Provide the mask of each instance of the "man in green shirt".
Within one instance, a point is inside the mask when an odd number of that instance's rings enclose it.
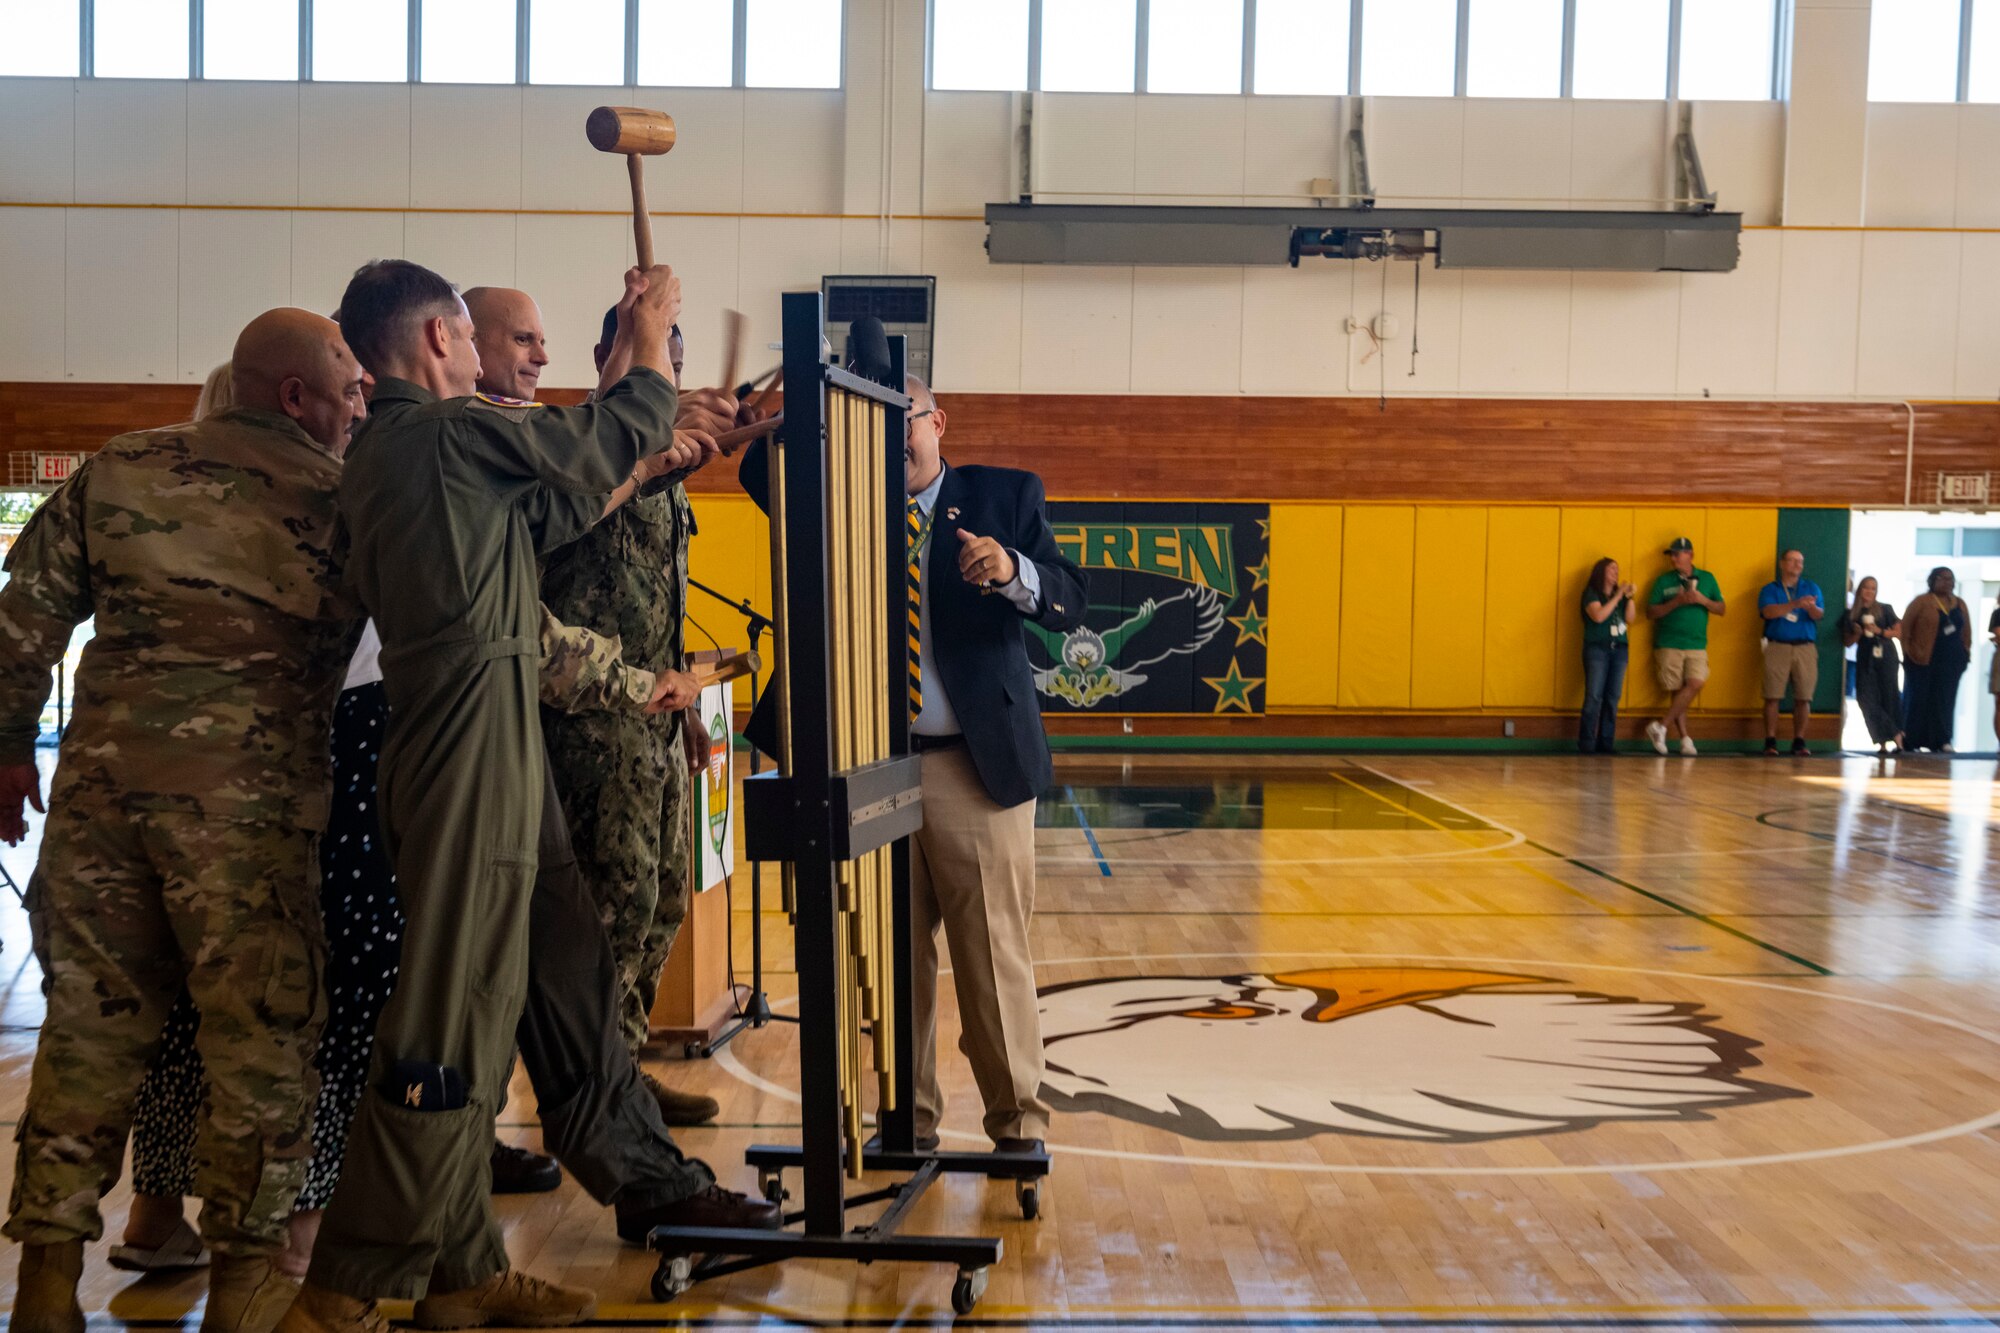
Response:
[[[1695,567],[1692,542],[1684,536],[1676,538],[1665,551],[1673,566],[1654,581],[1646,609],[1655,626],[1654,664],[1662,690],[1670,696],[1670,706],[1663,720],[1647,725],[1646,732],[1658,754],[1668,754],[1668,738],[1679,735],[1681,755],[1691,757],[1698,753],[1686,725],[1687,711],[1709,678],[1707,649],[1709,617],[1724,615],[1726,610],[1719,586],[1712,573]]]

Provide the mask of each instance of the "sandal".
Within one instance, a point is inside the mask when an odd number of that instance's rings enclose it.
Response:
[[[111,1248],[107,1259],[113,1268],[132,1272],[163,1272],[199,1269],[209,1265],[209,1256],[196,1230],[184,1218],[178,1221],[174,1230],[163,1244],[153,1249],[124,1243]]]

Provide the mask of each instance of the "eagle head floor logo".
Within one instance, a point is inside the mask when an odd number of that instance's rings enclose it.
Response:
[[[1459,969],[1376,967],[1206,977],[1158,976],[1096,979],[1048,987],[1040,993],[1048,1094],[1059,1111],[1104,1113],[1205,1141],[1260,1141],[1342,1133],[1451,1144],[1565,1132],[1614,1121],[1696,1121],[1718,1110],[1811,1094],[1742,1077],[1759,1043],[1720,1028],[1700,1005],[1596,993],[1554,978]]]

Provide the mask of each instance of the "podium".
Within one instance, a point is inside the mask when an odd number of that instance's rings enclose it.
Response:
[[[704,690],[697,709],[712,742],[709,769],[690,779],[689,821],[691,889],[687,913],[662,972],[651,1011],[651,1043],[676,1057],[692,1057],[717,1036],[737,1012],[729,976],[730,916],[728,894],[718,891],[734,868],[737,817],[734,805],[734,770],[731,685],[724,683]],[[687,653],[690,668],[729,656],[731,649]]]

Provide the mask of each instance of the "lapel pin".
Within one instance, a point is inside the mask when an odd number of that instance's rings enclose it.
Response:
[[[959,508],[954,506],[947,509],[947,520],[956,521],[959,517],[960,512]]]

